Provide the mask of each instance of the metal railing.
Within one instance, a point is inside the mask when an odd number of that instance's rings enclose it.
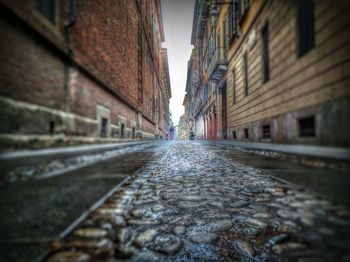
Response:
[[[226,72],[228,60],[227,59],[227,52],[224,47],[219,47],[218,49],[217,47],[209,63],[208,70],[207,68],[208,75],[208,79],[210,80],[214,80],[216,77],[217,74],[220,78],[220,76],[222,77]],[[226,65],[226,69],[225,67]]]

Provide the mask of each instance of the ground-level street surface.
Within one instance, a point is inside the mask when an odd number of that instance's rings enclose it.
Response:
[[[118,150],[110,150],[104,153],[79,155],[80,161],[76,163],[76,156],[58,157],[54,155],[47,157],[40,156],[29,159],[16,159],[0,163],[2,180],[4,182],[0,184],[0,261],[25,261],[35,261],[47,253],[49,244],[60,236],[65,234],[70,225],[92,206],[131,174],[135,173],[152,159],[161,146],[154,143],[142,145],[137,145]],[[52,176],[51,167],[65,171],[58,175]],[[80,167],[83,159],[84,166]],[[80,168],[74,169],[79,164]],[[97,157],[99,161],[94,161]]]
[[[50,261],[188,261],[350,261],[350,214],[348,208],[334,203],[298,186],[272,177],[269,172],[239,163],[214,150],[206,143],[178,141],[160,148],[157,156],[148,162],[146,166],[94,211],[68,236],[52,243],[52,250],[45,260]]]

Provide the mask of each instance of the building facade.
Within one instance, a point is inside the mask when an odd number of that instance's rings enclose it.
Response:
[[[164,40],[160,0],[130,1],[32,0],[23,2],[19,0],[1,0],[0,34],[1,38],[0,55],[3,62],[0,68],[0,97],[2,125],[0,131],[1,147],[40,147],[87,143],[148,139],[153,139],[163,133],[167,112],[162,108],[167,108],[168,99],[163,99],[164,90],[162,77],[165,66],[162,54],[161,44]],[[169,84],[165,89],[171,89]]]
[[[191,54],[191,57],[189,61],[188,60],[187,74],[186,89],[186,93],[184,103],[185,111],[185,124],[187,125],[188,129],[188,133],[187,137],[191,139],[195,138],[194,137],[194,108],[194,91],[193,75],[194,77],[193,70],[193,59]]]
[[[162,90],[162,109],[163,113],[162,117],[161,126],[163,133],[163,137],[161,138],[168,139],[170,138],[171,115],[169,107],[170,99],[172,96],[171,92],[170,77],[168,63],[168,59],[167,50],[166,48],[162,48],[161,52],[162,58],[162,87],[161,92]]]
[[[195,7],[191,42],[195,47],[192,55],[193,85],[193,104],[194,110],[193,116],[195,135],[196,138],[213,140],[226,138],[226,79],[228,44],[226,36],[228,34],[229,24],[227,12],[228,8],[224,5],[217,9],[212,3],[216,1],[196,1]]]
[[[227,65],[226,72],[222,71],[214,89],[214,102],[210,101],[211,89],[196,96],[197,114],[204,116],[204,125],[196,118],[200,126],[197,132],[204,132],[203,138],[208,138],[208,116],[205,112],[211,112],[218,127],[222,118],[223,137],[239,141],[283,143],[312,144],[346,147],[350,147],[350,126],[347,121],[350,110],[350,63],[350,37],[348,30],[350,18],[346,13],[350,6],[349,1],[285,0],[243,0],[239,1],[208,1],[205,12],[198,4],[206,1],[197,1],[195,10],[194,27],[198,31],[191,37],[197,53],[204,52],[198,43],[206,39],[206,29],[210,20],[216,23],[216,50],[222,46],[227,48]],[[196,71],[195,84],[199,90],[205,89],[205,72],[206,62],[197,55],[194,68]],[[226,102],[226,112],[222,110],[222,117],[218,117],[219,101]],[[225,99],[216,99],[225,91]],[[212,119],[209,114],[209,124]],[[219,89],[226,84],[225,88]]]
[[[189,117],[188,108],[189,110],[188,101],[188,95],[186,94],[184,98],[182,106],[183,104],[184,108],[184,113],[183,118],[184,116],[184,128],[183,128],[186,141],[188,138],[189,140]]]
[[[179,140],[186,140],[188,135],[187,136],[188,132],[186,129],[185,116],[186,115],[181,115],[179,119],[178,125],[176,127],[176,136],[175,138]]]

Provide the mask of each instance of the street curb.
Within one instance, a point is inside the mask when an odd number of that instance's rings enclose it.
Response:
[[[106,194],[103,196],[81,215],[63,231],[59,234],[59,239],[65,238],[67,236],[83,221],[94,211],[99,207],[110,197],[118,190],[128,181],[132,178],[129,176],[127,176],[117,185]]]
[[[78,146],[72,146],[57,148],[46,149],[30,150],[23,150],[19,151],[0,154],[0,160],[12,160],[24,158],[41,157],[45,157],[54,155],[56,156],[73,155],[77,155],[89,152],[90,153],[96,153],[104,151],[118,149],[131,146],[151,143],[154,141],[142,141],[138,142],[130,142],[122,143],[102,144],[88,145]]]
[[[76,219],[57,236],[57,238],[53,238],[50,242],[54,241],[55,240],[60,240],[66,237],[74,231],[89,215],[99,207],[110,197],[117,191],[127,182],[132,178],[128,176],[127,176],[119,183],[106,194],[103,196],[98,200]],[[41,262],[50,254],[51,250],[48,250],[42,254],[37,257],[35,261]]]

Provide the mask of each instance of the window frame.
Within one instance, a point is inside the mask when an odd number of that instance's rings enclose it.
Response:
[[[250,5],[249,0],[239,0],[238,11],[239,15],[238,16],[239,24],[241,24],[245,17],[249,9]]]
[[[243,60],[242,67],[243,75],[244,95],[246,98],[249,94],[248,75],[248,53],[249,52],[245,51],[242,58]]]
[[[237,102],[236,92],[237,90],[236,91],[237,86],[236,77],[236,68],[234,67],[232,71],[232,98],[233,104],[234,106]]]
[[[270,63],[269,58],[270,60],[269,47],[269,24],[270,23],[266,22],[261,31],[262,39],[262,58],[263,78],[263,83],[265,83],[269,81],[270,79]]]
[[[314,0],[296,0],[296,26],[297,30],[298,52],[298,57],[301,57],[310,52],[315,46],[315,15]]]
[[[266,124],[262,125],[261,129],[262,133],[262,139],[271,139],[271,125],[269,124]],[[267,131],[266,133],[265,131],[267,127],[268,131],[268,135],[266,136]]]
[[[237,130],[233,130],[232,133],[232,138],[233,140],[237,140]]]
[[[249,138],[249,128],[244,128],[243,132],[244,130],[244,139],[248,140]]]
[[[36,3],[36,11],[39,15],[40,13],[40,17],[44,18],[46,22],[48,22],[51,26],[56,27],[58,26],[58,13],[59,7],[58,2],[60,1],[53,0],[37,0]],[[41,5],[45,4],[49,4],[49,2],[47,1],[51,1],[52,7],[50,8],[53,8],[52,14],[48,14],[44,7]]]
[[[317,122],[316,124],[316,119],[315,115],[310,115],[306,116],[298,118],[298,134],[299,138],[316,138],[317,134],[316,128]],[[311,128],[309,127],[301,126],[303,125],[302,122],[306,122],[310,120],[311,119],[312,121],[312,126]],[[312,127],[312,132],[309,131]]]
[[[230,38],[229,42],[233,41],[238,35],[238,23],[239,17],[238,13],[239,9],[239,4],[237,0],[232,0],[234,1],[230,4],[229,13],[229,26]]]

